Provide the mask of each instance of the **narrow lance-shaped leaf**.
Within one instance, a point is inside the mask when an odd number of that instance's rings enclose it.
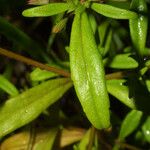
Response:
[[[43,16],[43,17],[55,15],[63,12],[68,10],[72,8],[70,4],[68,3],[53,3],[45,5],[32,8],[25,10],[24,10],[22,14],[24,15],[22,16],[31,17],[39,17]]]
[[[19,92],[18,91],[14,85],[7,80],[4,76],[0,75],[0,88],[12,96],[14,96],[18,95]]]
[[[0,137],[2,137],[20,127],[28,123],[34,119],[43,111],[49,106],[58,100],[72,85],[72,84],[69,79],[61,78],[63,79],[54,79],[43,83],[39,85],[28,90],[14,98],[7,100],[5,104],[0,107]]]
[[[113,18],[116,19],[132,19],[137,18],[137,14],[134,12],[128,10],[115,7],[110,5],[104,4],[93,3],[91,6],[92,9],[98,13],[107,17]]]
[[[124,104],[133,109],[134,107],[135,109],[135,103],[134,99],[129,97],[129,89],[128,87],[124,85],[126,81],[127,80],[107,80],[107,89],[109,93],[115,97]]]
[[[87,117],[92,124],[97,128],[101,129],[102,128],[106,128],[110,125],[109,118],[109,102],[105,81],[104,69],[101,56],[99,54],[94,38],[93,32],[91,27],[87,16],[85,12],[81,15],[76,13],[74,20],[72,28],[70,46],[70,57],[71,73],[72,79],[74,83],[75,89],[76,91],[84,111],[86,113]]]
[[[125,118],[122,124],[120,131],[119,138],[120,140],[124,140],[124,138],[125,138],[133,132],[138,126],[140,122],[142,116],[142,112],[141,111],[133,110],[125,117]]]
[[[140,55],[144,55],[146,52],[145,46],[146,42],[147,33],[148,23],[148,19],[146,15],[147,11],[147,7],[146,2],[145,0],[133,0],[131,4],[131,9],[135,10],[135,11],[139,12],[138,18],[132,19],[129,20],[130,31],[132,42],[134,47],[138,53]]]

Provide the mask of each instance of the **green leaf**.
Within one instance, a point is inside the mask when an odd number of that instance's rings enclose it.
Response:
[[[30,122],[40,115],[39,114],[52,104],[62,97],[62,96],[72,85],[72,84],[69,79],[63,78],[61,79],[54,79],[43,83],[24,92],[16,97],[13,98],[6,101],[5,104],[0,107],[0,137],[2,137],[13,131],[18,128]]]
[[[145,122],[142,127],[142,130],[145,137],[148,142],[150,143],[150,116],[148,116]]]
[[[138,67],[138,62],[131,57],[130,58],[130,53],[126,54],[119,54],[115,56],[114,57],[109,59],[109,58],[104,59],[103,62],[105,65],[111,68],[122,69],[133,69]]]
[[[40,6],[28,9],[23,11],[22,15],[26,17],[40,17],[44,16],[43,17],[55,15],[61,13],[70,9],[71,5],[70,5],[67,3],[50,3],[52,4],[43,5],[45,6]]]
[[[119,137],[120,140],[123,140],[133,132],[138,126],[140,122],[142,116],[142,112],[141,111],[133,110],[131,112],[127,114],[127,115],[123,121],[122,125],[121,126]]]
[[[92,9],[98,13],[107,17],[113,18],[116,19],[132,19],[137,18],[137,14],[134,12],[128,10],[115,7],[110,5],[104,4],[93,3],[91,6]]]
[[[7,80],[3,75],[0,75],[0,88],[10,95],[10,96],[14,96],[18,95],[19,92],[14,85]]]
[[[135,103],[134,99],[129,97],[129,88],[123,84],[127,81],[125,80],[107,80],[107,89],[109,93],[115,97],[124,104],[131,108],[135,108]]]
[[[35,150],[43,150],[41,149],[46,150],[52,150],[54,142],[58,132],[58,128],[53,128],[49,130],[45,133],[45,136],[43,136],[42,142],[40,141],[36,143],[35,142],[34,149]]]
[[[91,27],[86,13],[84,12],[82,15],[78,14],[76,14],[73,22],[71,35],[70,48],[70,58],[71,74],[72,80],[73,80],[76,92],[85,113],[90,122],[97,128],[101,129],[102,128],[107,128],[110,124],[109,116],[110,118],[109,109],[109,103],[108,94],[106,88],[104,69],[102,61],[102,58],[99,53],[95,41],[92,29]]]
[[[54,77],[58,76],[58,75],[52,72],[44,70],[42,70],[38,68],[37,68],[30,73],[30,77],[32,81],[41,81]]]
[[[147,7],[146,2],[145,0],[132,0],[131,6],[131,10],[132,9],[138,12],[139,13],[138,18],[132,19],[129,20],[130,33],[132,41],[134,47],[138,53],[139,55],[143,55],[147,52],[146,51],[145,47],[147,34],[148,22],[148,17],[146,15],[147,11]]]

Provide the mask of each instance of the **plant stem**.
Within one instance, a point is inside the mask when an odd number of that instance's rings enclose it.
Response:
[[[121,71],[120,72],[116,72],[109,74],[106,75],[106,79],[108,80],[115,79],[121,79],[125,77],[126,77],[129,72],[127,72],[123,71],[125,72]]]
[[[1,48],[0,49],[0,55],[3,55],[10,58],[20,61],[29,65],[31,65],[35,67],[36,67],[49,71],[56,73],[65,77],[70,77],[70,73],[61,69],[60,69],[50,66],[47,65],[31,59],[20,55],[18,54],[16,54],[5,49]]]
[[[2,55],[15,60],[25,63],[32,66],[37,67],[41,69],[56,73],[65,77],[70,77],[70,73],[61,69],[50,66],[47,65],[34,60],[23,56],[7,50],[2,48],[0,48],[0,55]],[[107,80],[114,79],[121,79],[125,77],[130,72],[114,72],[116,73],[107,74],[106,77]]]

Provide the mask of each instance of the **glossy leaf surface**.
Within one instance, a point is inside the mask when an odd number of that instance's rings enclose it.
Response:
[[[75,15],[75,16],[72,28],[71,36],[70,49],[70,54],[71,76],[74,83],[75,89],[84,111],[90,121],[95,127],[100,129],[102,128],[106,128],[110,125],[109,118],[109,101],[107,92],[106,88],[105,79],[104,69],[101,56],[100,55],[97,48],[93,34],[93,32],[89,22],[88,17],[86,13],[80,14],[79,13]]]
[[[128,10],[115,7],[110,5],[104,4],[93,3],[91,6],[92,9],[98,13],[107,17],[118,19],[130,19],[137,18],[137,14],[134,12]]]
[[[123,84],[127,81],[125,80],[117,80],[113,79],[115,80],[107,80],[107,88],[108,92],[119,100],[126,105],[131,108],[135,108],[135,104],[134,99],[129,97],[129,88]]]
[[[121,69],[130,69],[137,68],[138,66],[138,62],[131,57],[130,58],[130,54],[119,54],[110,59],[108,58],[104,59],[103,63],[107,66],[112,68]]]
[[[146,42],[147,33],[148,23],[148,19],[146,15],[147,9],[146,1],[144,0],[133,0],[131,4],[131,9],[132,9],[138,12],[139,13],[138,18],[134,19],[130,19],[129,21],[130,31],[132,42],[134,47],[137,51],[139,55],[144,55],[146,52],[145,46]]]
[[[20,127],[28,123],[34,119],[43,111],[49,106],[58,100],[72,85],[72,84],[69,79],[61,78],[63,79],[56,79],[48,81],[43,83],[24,92],[16,97],[13,98],[6,101],[0,108],[0,137],[2,137]]]
[[[23,14],[22,12],[23,16],[30,17],[38,17],[43,16],[43,17],[55,15],[63,12],[68,10],[69,8],[70,10],[70,5],[67,3],[50,3],[52,4],[43,5],[45,6],[40,6],[33,8],[28,9],[24,11],[23,10]]]

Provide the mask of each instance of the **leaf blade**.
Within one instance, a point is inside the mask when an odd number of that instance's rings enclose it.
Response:
[[[43,5],[45,6],[40,6],[28,9],[23,11],[22,15],[26,17],[40,17],[44,16],[43,17],[55,15],[59,13],[61,13],[68,10],[69,8],[70,10],[70,5],[67,3],[50,3],[52,4]]]
[[[137,14],[134,12],[128,10],[115,7],[110,5],[104,4],[93,3],[91,6],[92,9],[98,13],[100,13],[100,14],[105,16],[108,17],[116,19],[130,19],[137,18]]]
[[[138,62],[131,57],[130,58],[130,53],[126,54],[119,54],[115,56],[111,59],[112,58],[108,59],[110,58],[107,59],[107,58],[103,60],[103,63],[107,65],[105,66],[111,67],[109,68],[124,69],[133,69],[138,67]]]
[[[148,24],[148,19],[146,15],[142,15],[146,13],[147,13],[147,8],[146,1],[144,0],[133,0],[131,4],[131,9],[133,9],[137,11],[139,13],[138,18],[134,19],[130,19],[129,21],[130,33],[132,41],[134,47],[138,53],[139,55],[143,55],[147,52],[146,51],[145,47],[147,34]]]
[[[72,28],[70,46],[70,55],[71,73],[72,79],[74,83],[75,89],[80,101],[84,111],[87,117],[93,125],[97,128],[106,128],[110,125],[109,118],[109,102],[107,93],[105,85],[105,79],[102,61],[100,56],[94,39],[93,32],[92,30],[89,22],[86,13],[81,14],[83,15],[77,14],[76,13],[74,20]]]
[[[18,94],[19,92],[15,86],[11,83],[2,75],[0,75],[0,88],[10,95],[13,96],[19,95]]]
[[[123,103],[129,107],[133,109],[136,108],[135,103],[133,98],[129,98],[129,91],[128,87],[123,84],[127,81],[125,80],[107,80],[107,88],[108,92],[119,100]]]
[[[2,106],[0,108],[0,137],[2,137],[20,127],[26,124],[34,119],[44,110],[49,106],[59,99],[72,85],[72,83],[67,79],[64,78],[60,79],[56,79],[48,81],[37,86],[32,88],[29,90],[21,94],[16,97],[9,100]]]
[[[133,110],[129,113],[128,113],[123,122],[121,126],[121,129],[119,135],[119,139],[122,140],[128,136],[130,134],[136,129],[140,122],[141,116],[142,118],[142,113],[141,111]]]

